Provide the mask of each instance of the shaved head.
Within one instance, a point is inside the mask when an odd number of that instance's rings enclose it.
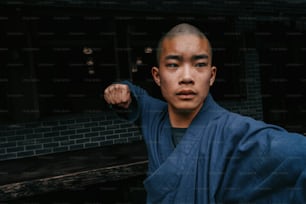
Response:
[[[162,45],[165,39],[169,39],[177,36],[184,35],[194,35],[199,37],[208,41],[209,47],[210,56],[212,57],[212,49],[209,41],[204,33],[194,26],[186,23],[182,23],[175,26],[162,37],[158,44],[157,51],[157,61],[159,65],[159,63],[162,50]]]

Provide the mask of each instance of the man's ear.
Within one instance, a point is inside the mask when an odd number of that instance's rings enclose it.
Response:
[[[210,86],[212,86],[215,80],[217,72],[217,68],[214,66],[211,67],[212,69],[210,81]]]
[[[159,68],[157,67],[152,67],[151,72],[152,75],[155,82],[159,87],[160,85],[160,79]]]

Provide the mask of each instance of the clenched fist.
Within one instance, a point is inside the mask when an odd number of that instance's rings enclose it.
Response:
[[[123,108],[127,109],[131,103],[132,99],[128,85],[122,84],[112,84],[105,89],[104,94],[104,98],[107,103],[111,105],[115,105],[120,107]]]

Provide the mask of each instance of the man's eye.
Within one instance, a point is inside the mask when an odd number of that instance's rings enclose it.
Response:
[[[177,68],[178,66],[178,64],[173,63],[170,63],[166,64],[166,67],[171,68]]]
[[[207,63],[199,63],[195,64],[195,67],[206,67],[207,65]]]

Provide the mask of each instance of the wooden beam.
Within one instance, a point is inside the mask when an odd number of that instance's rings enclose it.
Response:
[[[62,190],[70,190],[82,188],[89,185],[106,182],[107,181],[112,181],[124,179],[142,175],[146,174],[148,160],[125,164],[124,164],[101,168],[82,171],[56,176],[13,183],[2,185],[0,187],[0,200],[3,201],[39,194],[55,191]]]

